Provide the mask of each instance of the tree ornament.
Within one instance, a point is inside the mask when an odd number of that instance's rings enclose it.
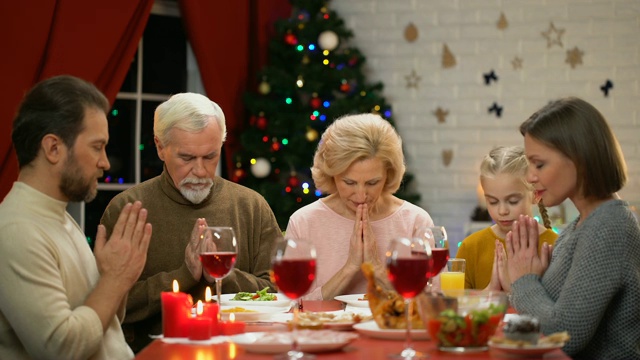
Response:
[[[450,68],[455,66],[456,65],[456,61],[455,57],[446,44],[443,45],[442,66],[444,68]]]
[[[330,30],[328,30],[321,33],[318,38],[318,44],[321,49],[331,51],[338,47],[339,43],[339,38],[337,34]]]
[[[298,40],[296,36],[290,32],[289,31],[286,35],[285,33],[284,39],[285,43],[286,43],[293,46],[294,44],[295,46],[298,42]]]
[[[256,127],[261,130],[265,130],[266,129],[268,125],[268,121],[264,115],[265,114],[261,113],[256,120]]]
[[[294,171],[289,178],[287,184],[291,187],[296,187],[300,185],[300,181],[296,175],[296,174]]]
[[[260,84],[259,83],[258,90],[260,94],[265,95],[269,94],[271,90],[270,84],[264,78]]]
[[[609,79],[606,80],[606,81],[600,88],[606,98],[607,96],[608,98],[609,92],[613,87],[613,82]]]
[[[236,168],[233,173],[231,181],[238,183],[239,182],[247,176],[245,175],[247,175],[245,170],[241,168]]]
[[[351,86],[346,80],[342,80],[342,82],[339,89],[344,93],[350,92]]]
[[[406,41],[411,43],[418,39],[418,30],[416,26],[411,22],[405,27],[404,36]]]
[[[446,149],[442,151],[442,161],[444,166],[447,167],[448,167],[453,159],[453,156],[454,154],[452,149]]]
[[[311,98],[310,103],[311,108],[316,109],[320,108],[322,104],[322,100],[317,96],[317,93],[313,93],[313,97]]]
[[[433,113],[436,117],[438,119],[438,123],[444,123],[446,122],[446,118],[449,114],[449,110],[445,110],[440,107],[438,107]]]
[[[561,39],[566,29],[560,29],[556,28],[552,21],[550,25],[548,30],[541,33],[543,37],[547,40],[547,48],[554,46],[552,45],[557,45],[563,47],[562,39]]]
[[[512,65],[514,70],[522,69],[523,59],[519,58],[521,57],[516,56],[511,62]]]
[[[353,67],[358,64],[359,58],[355,55],[348,60],[348,65],[351,67]]]
[[[417,74],[415,70],[412,70],[412,71],[409,75],[405,76],[406,82],[407,80],[406,87],[407,89],[412,88],[416,88],[416,90],[419,86],[419,82],[421,81],[421,77]]]
[[[313,142],[317,140],[319,136],[319,135],[318,131],[312,128],[308,127],[307,130],[306,135],[305,133],[306,138],[309,142]]]
[[[572,50],[567,50],[567,55],[565,60],[565,64],[566,63],[570,64],[572,69],[573,69],[579,64],[583,64],[582,59],[584,52],[575,46]]]
[[[271,170],[271,165],[269,161],[267,159],[263,158],[257,158],[253,164],[252,164],[250,169],[252,174],[257,178],[263,178],[269,175],[269,174]]]
[[[307,65],[305,64],[309,64],[310,60],[310,58],[306,55],[304,55],[301,62],[303,63],[301,64]]]
[[[508,26],[508,22],[504,13],[505,12],[501,12],[499,19],[497,22],[497,28],[501,30],[503,30],[507,28]]]

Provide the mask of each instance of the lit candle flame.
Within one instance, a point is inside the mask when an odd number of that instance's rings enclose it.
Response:
[[[230,313],[229,318],[229,322],[233,322],[232,323],[235,321],[235,317],[234,313]]]
[[[198,300],[196,308],[196,312],[197,316],[198,316],[202,315],[203,311],[203,304],[201,300]]]
[[[211,289],[210,287],[206,287],[205,296],[205,301],[207,302],[211,302],[212,300],[212,294]]]
[[[174,279],[172,284],[173,290],[174,294],[175,293],[179,292],[179,286],[177,280]]]

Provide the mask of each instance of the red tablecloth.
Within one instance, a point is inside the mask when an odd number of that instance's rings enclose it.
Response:
[[[135,359],[144,360],[160,360],[165,359],[169,360],[188,359],[216,360],[227,359],[273,359],[273,355],[249,353],[234,344],[227,343],[212,345],[200,345],[168,344],[156,339],[137,355]],[[365,360],[388,359],[386,355],[400,352],[404,346],[404,341],[374,339],[360,334],[360,337],[340,351],[316,354],[317,360],[326,359],[360,359]],[[477,353],[454,354],[437,351],[435,342],[427,340],[425,341],[414,341],[414,348],[419,351],[427,353],[432,360],[441,360],[452,359],[456,360],[471,359],[488,359],[513,358],[513,355],[493,350]],[[331,311],[343,309],[345,305],[336,301],[327,301],[317,302],[308,301],[303,303],[304,311]],[[571,359],[560,350],[555,350],[544,355],[544,359]]]

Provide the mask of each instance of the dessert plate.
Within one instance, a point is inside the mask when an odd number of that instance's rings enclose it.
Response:
[[[234,313],[235,320],[240,321],[253,321],[269,319],[276,314],[285,313],[289,311],[289,307],[279,307],[257,306],[227,306],[223,305],[221,308],[221,316],[223,320],[229,320],[229,313]]]
[[[364,298],[365,294],[353,294],[349,295],[345,295],[335,296],[334,299],[345,303],[348,305],[356,307],[364,307],[369,308],[369,304],[368,300],[364,300]]]
[[[557,349],[561,349],[564,345],[564,343],[551,344],[533,345],[519,345],[499,343],[495,343],[490,340],[488,344],[490,348],[514,355],[531,356],[539,356]]]
[[[253,306],[285,307],[290,307],[292,301],[283,294],[277,293],[277,300],[269,301],[242,301],[232,300],[237,294],[221,294],[221,305],[225,306],[225,305],[238,307]],[[216,299],[215,295],[212,299]]]
[[[230,336],[229,341],[240,346],[249,352],[270,354],[285,353],[291,349],[291,332],[257,332]],[[300,350],[304,352],[313,353],[335,351],[341,349],[352,341],[357,338],[356,334],[345,332],[339,332],[328,330],[301,330],[297,332],[297,338]]]
[[[405,340],[406,334],[406,330],[402,329],[383,329],[379,328],[375,321],[368,321],[352,325],[357,332],[373,338],[392,340]],[[426,329],[412,329],[410,333],[413,340],[426,340],[430,338]]]

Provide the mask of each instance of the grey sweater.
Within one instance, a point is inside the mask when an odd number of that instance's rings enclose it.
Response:
[[[539,317],[543,333],[547,334],[567,330],[572,337],[563,349],[570,356],[581,359],[640,359],[640,228],[626,202],[619,200],[611,200],[601,205],[587,217],[580,226],[576,227],[578,219],[569,224],[557,240],[550,266],[541,278],[532,274],[521,277],[512,285],[512,303],[518,312]]]

